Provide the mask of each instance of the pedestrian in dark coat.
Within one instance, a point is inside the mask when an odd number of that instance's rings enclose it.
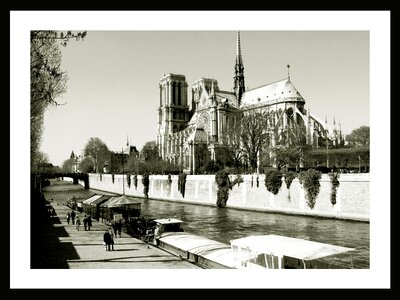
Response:
[[[111,239],[111,241],[110,245],[112,250],[114,250],[114,235],[112,230],[111,229],[110,227],[109,232]]]
[[[79,232],[79,230],[81,222],[79,218],[80,217],[77,217],[76,222],[76,227]]]
[[[103,240],[106,245],[106,251],[111,251],[112,237],[109,230],[106,230],[103,236]]]
[[[75,223],[75,217],[76,215],[74,211],[72,211],[71,214],[72,225],[76,224]]]
[[[113,220],[112,219],[111,224],[114,234],[115,238],[117,235],[117,227],[116,222],[117,221]]]
[[[69,224],[71,216],[69,212],[68,212],[66,217],[67,221],[67,224]]]
[[[87,225],[89,232],[92,225],[92,220],[90,214],[87,218]]]
[[[86,214],[83,219],[84,230],[86,231],[87,229],[87,219]]]

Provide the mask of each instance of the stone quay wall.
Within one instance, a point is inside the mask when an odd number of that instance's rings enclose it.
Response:
[[[227,207],[239,209],[268,212],[333,218],[369,222],[369,202],[370,194],[369,189],[370,173],[360,174],[340,174],[336,198],[336,204],[332,205],[330,200],[331,190],[331,182],[328,175],[323,174],[320,181],[321,186],[314,208],[310,209],[307,203],[304,190],[298,179],[294,179],[288,190],[284,181],[277,195],[268,192],[265,186],[265,178],[264,174],[242,175],[243,182],[234,186],[229,192]],[[184,198],[178,189],[178,175],[171,175],[171,181],[168,180],[168,175],[149,175],[150,182],[148,195],[149,199],[162,200],[204,205],[216,206],[218,186],[215,181],[215,175],[187,175],[186,180]],[[137,174],[137,185],[134,184],[134,175],[130,175],[130,186],[128,186],[127,175],[115,174],[113,180],[111,174],[89,174],[89,180],[90,188],[93,189],[144,198],[142,177]],[[235,179],[237,175],[230,175],[231,180]]]

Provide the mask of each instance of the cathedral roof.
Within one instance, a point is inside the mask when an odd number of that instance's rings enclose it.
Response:
[[[296,101],[304,101],[304,99],[291,82],[289,78],[269,84],[258,87],[251,90],[246,91],[243,95],[242,101],[242,105],[248,105],[255,104],[261,102],[266,102],[278,100],[283,100],[286,98],[292,98],[289,100]]]
[[[217,97],[218,98],[223,99],[227,99],[229,103],[230,104],[236,107],[237,105],[237,100],[236,96],[234,92],[224,91],[218,91],[214,93]]]

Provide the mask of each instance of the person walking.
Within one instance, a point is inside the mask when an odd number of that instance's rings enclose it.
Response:
[[[83,219],[84,230],[86,231],[87,229],[87,216],[85,215]]]
[[[104,231],[103,240],[106,246],[106,251],[111,251],[111,248],[112,238],[109,230]]]
[[[112,219],[111,224],[114,234],[115,238],[117,235],[117,227],[116,222],[117,221],[113,220]]]
[[[118,237],[121,238],[122,226],[122,225],[121,221],[117,221],[119,222],[116,222],[116,226],[117,232],[116,237],[117,235],[118,233]]]
[[[92,220],[90,214],[87,218],[87,225],[89,232],[92,225]]]
[[[71,216],[69,212],[68,212],[66,216],[67,222],[68,226],[69,225]]]
[[[114,235],[112,230],[111,229],[110,227],[109,232],[111,238],[110,242],[111,250],[114,251]]]
[[[72,209],[71,215],[72,225],[76,224],[75,223],[75,217],[76,215],[74,211]]]
[[[77,230],[79,231],[80,226],[81,222],[79,218],[79,216],[78,216],[75,221]]]

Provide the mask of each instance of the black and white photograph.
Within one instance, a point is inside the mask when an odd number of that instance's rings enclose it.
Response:
[[[11,43],[11,113],[10,288],[390,288],[390,12],[324,11],[166,11],[114,11],[106,12],[16,11],[10,13]]]

